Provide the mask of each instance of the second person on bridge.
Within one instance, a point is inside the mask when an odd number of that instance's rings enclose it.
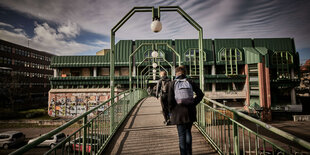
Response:
[[[157,99],[158,98],[160,97],[160,102],[162,107],[162,111],[164,118],[165,119],[164,124],[169,125],[170,123],[170,116],[168,108],[168,89],[170,81],[171,80],[167,77],[167,73],[165,71],[161,71],[160,74],[160,78],[161,78],[158,82],[156,86],[156,91],[155,95]]]

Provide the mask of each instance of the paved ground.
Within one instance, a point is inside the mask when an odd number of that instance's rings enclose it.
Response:
[[[49,132],[56,128],[54,127],[39,127],[33,128],[29,127],[27,127],[22,128],[4,128],[0,129],[0,132],[10,131],[11,130],[15,131],[19,131],[23,132],[26,136],[26,138],[25,142],[20,145],[12,147],[6,150],[2,148],[0,148],[0,155],[5,155],[10,153],[23,146],[24,145],[26,145],[29,139],[35,138],[39,136],[48,132]],[[36,147],[24,154],[33,155],[41,155],[45,153],[45,152],[49,150],[49,147]],[[72,133],[78,129],[79,128],[68,128],[62,131],[63,132],[67,135],[71,134]]]
[[[271,125],[289,133],[300,138],[309,142],[310,142],[310,121],[297,122],[291,121],[274,121],[270,123]]]
[[[179,154],[178,139],[177,131],[175,126],[165,126],[163,123],[163,117],[161,113],[161,107],[159,102],[155,97],[150,97],[143,102],[137,105],[136,109],[133,112],[123,129],[116,137],[117,139],[108,146],[108,148],[104,154],[136,154],[134,155],[143,154],[161,154],[165,155],[170,154]],[[206,141],[196,128],[193,125],[192,129],[193,143],[193,154],[197,155],[208,154],[218,154],[212,148]]]

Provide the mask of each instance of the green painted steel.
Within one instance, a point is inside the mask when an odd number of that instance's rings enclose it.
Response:
[[[261,55],[255,48],[249,47],[245,47],[243,48],[245,55],[245,63],[248,64],[254,64],[262,62]]]
[[[128,66],[129,59],[129,55],[132,53],[133,45],[133,41],[131,40],[120,40],[115,46],[115,61],[116,65],[118,63],[124,63],[124,65]]]
[[[219,154],[267,154],[302,154],[310,151],[310,143],[272,126],[261,121],[253,118],[243,113],[237,111],[220,103],[205,97],[203,102],[199,104],[204,105],[204,109],[201,108],[201,106],[197,106],[197,122],[195,122],[195,125],[199,130],[216,150],[217,150]],[[283,138],[284,139],[277,139],[277,141],[270,140],[265,138],[266,132],[272,133]],[[250,127],[250,123],[256,124],[258,127],[263,128],[267,131],[261,134],[256,131]],[[293,143],[296,145],[293,146],[287,143]]]
[[[51,83],[53,86],[62,85],[64,86],[69,85],[95,85],[110,84],[110,80],[109,82],[110,77],[106,76],[89,77],[81,76],[71,76],[67,77],[54,77],[50,78]],[[116,77],[115,78],[115,83],[118,84],[129,84],[129,77],[127,76],[118,76]]]
[[[217,57],[218,53],[223,48],[235,48],[242,49],[244,47],[253,47],[252,43],[252,39],[243,38],[241,39],[214,39],[214,49],[216,50],[214,50]]]
[[[291,53],[296,53],[295,49],[294,40],[290,38],[259,38],[261,39],[255,38],[254,41],[254,46],[257,47],[265,47],[270,50],[274,52],[277,51],[289,51]]]
[[[138,103],[144,98],[148,96],[146,91],[141,89],[136,89],[131,92],[127,91],[123,92],[119,94],[113,98],[106,101],[92,109],[77,117],[73,119],[59,127],[43,135],[39,138],[31,143],[26,145],[11,153],[11,155],[23,154],[30,150],[45,140],[62,131],[69,128],[73,125],[79,128],[71,134],[64,140],[59,143],[53,148],[46,152],[45,154],[100,154],[109,142],[117,130],[126,118],[131,111],[134,106]],[[115,99],[115,103],[111,106],[111,101]],[[79,122],[83,122],[83,125],[79,125]],[[110,109],[114,109],[112,114]],[[111,124],[114,126],[111,129]],[[130,100],[131,97],[134,100]]]
[[[109,66],[109,54],[101,56],[93,55],[95,56],[53,56],[51,60],[51,64],[50,67],[52,68],[71,67],[98,67]]]
[[[265,65],[268,69],[270,66],[270,57],[268,51],[269,50],[265,47],[255,47],[255,48],[261,55],[265,56]]]
[[[176,51],[180,52],[182,63],[186,62],[185,59],[185,52],[186,52],[190,49],[198,49],[198,40],[196,39],[177,39],[173,42],[175,42],[175,47]],[[213,61],[214,55],[212,48],[212,40],[210,39],[204,39],[203,42],[203,50],[206,54],[206,60],[205,62],[209,64],[213,64],[214,60]]]

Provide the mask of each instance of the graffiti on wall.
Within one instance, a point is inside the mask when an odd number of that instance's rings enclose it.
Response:
[[[109,99],[110,96],[109,93],[50,93],[50,98],[48,108],[48,113],[50,116],[57,117],[68,117],[66,118],[74,117],[83,113],[95,107],[100,104]],[[98,111],[102,111],[106,108],[103,106],[98,109]]]

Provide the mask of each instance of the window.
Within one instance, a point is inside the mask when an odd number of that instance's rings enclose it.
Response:
[[[293,58],[292,54],[286,51],[282,51],[278,52],[275,52],[272,56],[272,64],[278,65],[279,64],[293,64]]]
[[[0,135],[0,139],[6,139],[10,137],[9,135]]]
[[[272,65],[273,63],[276,67],[277,71],[277,78],[283,79],[287,79],[291,78],[290,75],[290,64],[293,64],[293,55],[287,51],[276,51],[278,52],[274,52],[272,56]]]
[[[239,49],[235,48],[236,49],[229,48],[225,48],[221,50],[220,53],[220,60],[223,61],[227,60],[228,61],[232,60],[233,61],[237,60],[238,61],[242,61],[242,53]],[[226,56],[226,60],[225,58]]]
[[[6,52],[12,53],[11,52],[11,47],[6,46],[4,45],[2,50]]]
[[[12,61],[9,57],[8,60],[8,64],[12,64]]]
[[[21,133],[17,133],[13,135],[12,138],[19,138],[23,136],[23,134]]]
[[[185,54],[185,61],[196,62],[194,61],[199,62],[199,49],[189,49]]]

